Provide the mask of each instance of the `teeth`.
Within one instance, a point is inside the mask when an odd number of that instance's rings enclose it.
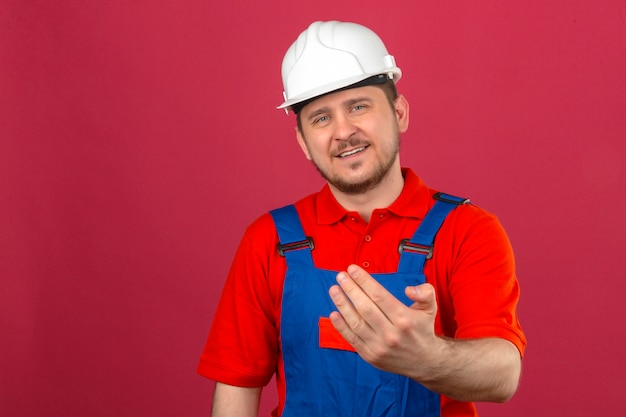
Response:
[[[364,147],[359,147],[361,148],[357,148],[351,151],[340,154],[339,157],[342,158],[353,155],[362,151],[366,148]]]

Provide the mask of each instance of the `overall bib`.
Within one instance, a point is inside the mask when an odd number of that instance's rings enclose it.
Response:
[[[312,260],[313,241],[305,235],[296,208],[292,205],[271,212],[280,238],[279,252],[286,258],[287,271],[284,283],[280,329],[280,340],[284,363],[286,394],[282,417],[345,417],[434,417],[440,415],[440,396],[420,384],[403,376],[382,371],[365,362],[332,327],[328,318],[331,312],[336,310],[327,290],[336,283],[337,271],[322,270],[315,267]],[[423,271],[425,261],[430,258],[435,235],[449,212],[458,205],[468,201],[450,196],[437,194],[435,203],[422,222],[412,238],[400,242],[401,256],[397,273],[373,274],[374,278],[396,297],[408,306],[413,302],[404,294],[405,287],[426,283]]]

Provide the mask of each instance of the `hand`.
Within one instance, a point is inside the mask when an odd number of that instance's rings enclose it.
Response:
[[[434,288],[429,284],[407,287],[405,293],[415,303],[408,307],[392,295],[368,273],[357,265],[350,265],[345,272],[340,272],[337,276],[338,285],[331,286],[329,293],[338,310],[330,315],[331,321],[338,332],[351,344],[364,360],[380,369],[418,379],[428,373],[429,361],[433,360],[443,341],[435,335],[434,328],[437,306]]]
[[[434,288],[429,284],[407,287],[404,292],[414,303],[408,307],[398,300],[363,269],[352,264],[347,270],[337,275],[338,285],[331,286],[329,293],[339,312],[331,313],[330,318],[335,328],[355,349],[364,360],[380,369],[409,377],[446,396],[462,401],[506,401],[517,389],[521,367],[519,351],[510,341],[498,338],[485,338],[469,340],[448,339],[436,336],[434,329],[437,306]]]

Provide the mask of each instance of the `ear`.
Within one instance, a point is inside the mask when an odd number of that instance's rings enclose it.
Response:
[[[398,129],[400,133],[404,133],[408,130],[409,122],[409,103],[403,95],[399,95],[395,101],[395,112],[397,120],[398,125]]]
[[[305,156],[308,160],[312,160],[305,140],[299,128],[295,126],[297,140]]]

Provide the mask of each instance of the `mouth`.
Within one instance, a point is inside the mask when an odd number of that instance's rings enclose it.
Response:
[[[368,146],[363,146],[361,147],[355,148],[341,153],[336,156],[339,158],[346,158],[360,153],[367,149]]]

